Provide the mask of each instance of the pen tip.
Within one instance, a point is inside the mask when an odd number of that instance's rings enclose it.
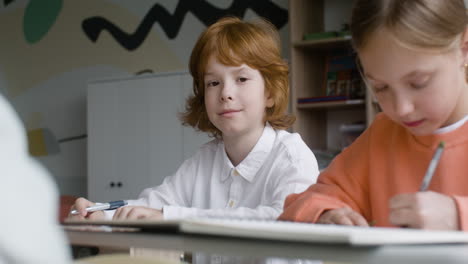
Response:
[[[445,143],[446,142],[442,141],[439,143],[439,147],[445,147]]]

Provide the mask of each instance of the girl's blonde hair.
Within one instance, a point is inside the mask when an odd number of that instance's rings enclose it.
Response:
[[[353,41],[353,45],[357,51],[365,47],[371,36],[378,31],[384,29],[391,33],[396,40],[405,47],[413,49],[421,49],[443,51],[449,51],[457,46],[462,35],[465,30],[468,19],[464,1],[462,0],[356,0],[352,13],[351,26],[351,32]]]
[[[220,63],[231,66],[238,66],[245,64],[254,69],[259,70],[265,82],[265,91],[274,100],[274,105],[266,110],[265,121],[269,122],[274,129],[285,129],[291,126],[296,119],[286,113],[289,97],[288,64],[281,58],[279,36],[277,30],[271,23],[260,18],[254,22],[246,22],[234,17],[227,17],[221,19],[206,29],[201,35],[192,51],[189,64],[190,72],[193,78],[193,95],[187,99],[185,112],[180,115],[184,125],[189,125],[200,131],[206,132],[215,137],[221,137],[221,132],[209,121],[204,102],[204,77],[208,61],[211,56],[215,56]]]

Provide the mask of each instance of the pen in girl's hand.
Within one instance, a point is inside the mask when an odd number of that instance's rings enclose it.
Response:
[[[125,200],[120,200],[116,201],[112,201],[107,203],[97,203],[94,205],[86,208],[87,213],[88,212],[91,212],[105,210],[111,210],[116,209],[123,206],[127,205],[129,203]],[[70,212],[70,214],[75,215],[80,214],[78,213],[80,212],[75,209]]]
[[[441,141],[438,146],[430,163],[426,173],[424,177],[419,191],[426,191],[429,185],[431,180],[439,161],[445,145],[444,141]]]

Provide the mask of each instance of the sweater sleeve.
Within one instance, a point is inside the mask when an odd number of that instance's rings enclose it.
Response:
[[[460,230],[464,231],[468,231],[468,197],[466,196],[453,196],[454,199],[457,207],[458,214],[459,220]]]
[[[349,207],[361,214],[367,219],[370,219],[369,212],[365,208],[370,208],[368,194],[368,169],[370,161],[369,152],[368,148],[369,144],[372,127],[364,132],[352,145],[347,148],[335,158],[327,169],[321,173],[316,184],[309,187],[305,192],[288,196],[285,202],[284,211],[279,220],[306,222],[316,222],[324,211],[345,207]]]

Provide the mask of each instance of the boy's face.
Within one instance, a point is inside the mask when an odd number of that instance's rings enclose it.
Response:
[[[244,64],[240,66],[227,66],[222,64],[213,56],[211,56],[207,65],[204,78],[205,102],[208,117],[212,124],[222,132],[223,138],[229,137],[233,138],[252,133],[262,133],[264,125],[263,121],[266,107],[272,107],[273,101],[266,96],[264,80],[260,72]]]
[[[465,62],[465,58],[461,48],[445,53],[432,53],[411,50],[398,44],[387,31],[381,31],[371,38],[369,42],[359,53],[365,77],[382,110],[387,116],[407,129],[415,135],[426,135],[431,134],[439,128],[447,126],[459,120],[468,114],[468,89],[465,79],[465,70],[463,66]]]

